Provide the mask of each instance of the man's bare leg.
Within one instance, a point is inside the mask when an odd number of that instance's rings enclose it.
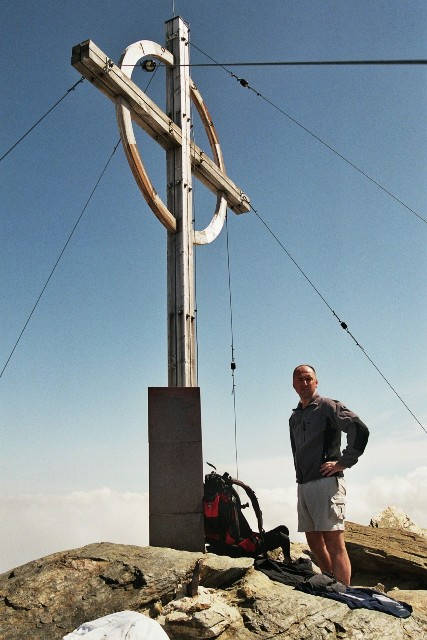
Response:
[[[351,575],[351,563],[346,549],[343,530],[322,532],[324,540],[332,562],[332,572],[335,577],[346,586],[350,585]]]
[[[344,531],[340,530],[336,531],[314,532],[306,532],[307,541],[311,549],[322,572],[332,573],[336,579],[346,585],[350,585],[351,573],[351,566],[344,540]]]
[[[330,555],[325,543],[323,532],[306,532],[306,536],[307,542],[311,550],[315,557],[316,562],[320,569],[324,573],[332,573],[332,563]]]

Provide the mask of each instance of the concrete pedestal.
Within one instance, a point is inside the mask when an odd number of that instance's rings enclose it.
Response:
[[[149,545],[191,551],[204,551],[203,496],[203,465],[201,423],[200,392],[199,387],[163,387],[148,389],[149,470]]]

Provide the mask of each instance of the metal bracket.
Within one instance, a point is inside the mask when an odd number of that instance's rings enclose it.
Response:
[[[113,59],[108,58],[106,64],[104,68],[104,72],[107,74],[109,74],[114,65]]]
[[[179,33],[177,30],[175,33],[171,34],[171,35],[166,37],[166,42],[168,42],[178,37]]]

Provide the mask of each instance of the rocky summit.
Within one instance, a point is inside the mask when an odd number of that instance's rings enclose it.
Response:
[[[59,640],[83,623],[115,612],[129,610],[145,614],[159,622],[171,640],[207,639],[232,640],[252,640],[278,638],[293,640],[355,639],[372,640],[424,640],[427,636],[427,539],[408,530],[382,529],[347,523],[347,540],[354,573],[353,585],[373,587],[413,606],[412,616],[404,619],[380,612],[366,609],[349,609],[346,604],[302,592],[269,579],[266,575],[254,569],[252,559],[239,559],[160,548],[130,546],[103,542],[51,555],[24,565],[0,576],[0,640]],[[304,545],[294,545],[293,556],[308,553]]]
[[[387,507],[385,510],[375,517],[371,519],[370,524],[371,527],[382,528],[401,529],[412,532],[427,538],[427,529],[419,527],[411,518],[400,509],[396,507]]]

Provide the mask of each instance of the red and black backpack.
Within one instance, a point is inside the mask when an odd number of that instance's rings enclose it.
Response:
[[[265,555],[267,551],[281,547],[285,558],[289,560],[290,552],[289,532],[286,526],[282,525],[268,532],[263,530],[262,513],[255,493],[250,487],[239,480],[232,478],[227,472],[219,476],[214,466],[214,471],[205,476],[203,505],[204,515],[205,541],[207,545],[207,550],[218,555],[227,555],[233,557]],[[256,516],[258,525],[258,532],[253,531],[241,510],[250,504],[242,505],[240,497],[234,486],[238,486],[244,489],[250,500]]]

